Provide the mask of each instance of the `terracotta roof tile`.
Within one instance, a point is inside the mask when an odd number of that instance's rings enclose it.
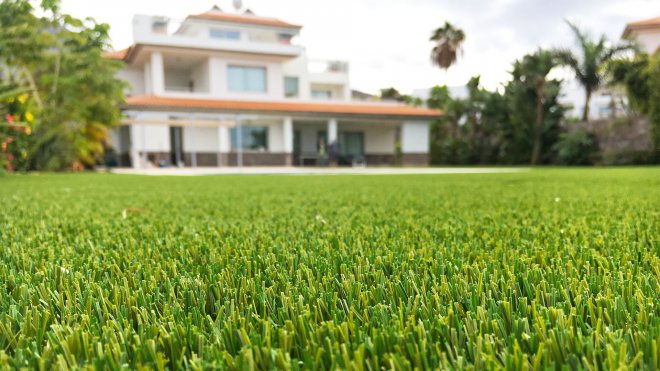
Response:
[[[189,18],[193,18],[219,21],[235,23],[242,23],[258,25],[300,29],[302,26],[285,22],[274,18],[260,17],[248,14],[243,15],[222,13],[223,12],[211,10],[204,13],[189,16]]]
[[[130,48],[125,48],[127,49],[123,49],[114,51],[108,51],[104,53],[104,56],[109,59],[120,60],[124,60],[128,54]]]
[[[629,36],[633,31],[648,29],[660,29],[660,17],[653,18],[632,22],[627,24],[623,34],[624,38]]]
[[[308,113],[332,115],[343,115],[381,117],[387,116],[413,118],[433,118],[442,115],[441,111],[428,108],[394,104],[378,104],[339,102],[334,103],[326,102],[290,102],[221,100],[165,97],[145,96],[132,96],[127,99],[125,108],[167,108],[190,109],[199,109],[215,111],[262,112],[295,113]]]

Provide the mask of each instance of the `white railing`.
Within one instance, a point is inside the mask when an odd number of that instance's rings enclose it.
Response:
[[[314,73],[333,73],[344,74],[348,73],[349,68],[349,64],[345,61],[329,60],[309,60],[308,67],[309,72]]]

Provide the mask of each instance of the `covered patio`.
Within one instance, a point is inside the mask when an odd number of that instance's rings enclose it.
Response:
[[[326,166],[332,163],[343,166],[426,165],[428,161],[428,134],[429,118],[439,116],[438,111],[406,106],[351,104],[301,104],[268,102],[271,106],[264,107],[263,102],[224,101],[222,106],[215,100],[146,97],[139,99],[130,98],[124,112],[124,125],[111,135],[117,166],[139,168],[172,167],[276,166]],[[308,112],[316,108],[318,112]]]

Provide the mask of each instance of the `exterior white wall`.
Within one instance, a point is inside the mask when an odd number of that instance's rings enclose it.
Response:
[[[403,122],[401,129],[401,149],[403,153],[429,153],[429,123],[421,121],[412,121],[410,122]]]
[[[144,79],[144,89],[145,94],[153,94],[153,87],[151,79],[151,66],[150,62],[146,62],[144,65],[144,73],[143,71]]]
[[[288,61],[283,64],[283,77],[297,77],[299,81],[299,96],[293,99],[310,100],[310,88],[309,75],[307,69],[307,58],[305,54],[302,54],[301,56],[292,60]]]
[[[642,47],[643,51],[649,54],[653,54],[660,46],[660,30],[640,30],[635,32],[636,39]]]
[[[169,69],[165,69],[164,77],[165,85],[165,92],[187,92],[189,89],[190,76],[189,71],[181,70]]]
[[[193,71],[191,76],[194,84],[195,91],[210,92],[210,75],[209,71],[210,67],[209,60],[207,59],[197,66]]]
[[[201,127],[183,126],[183,148],[184,152],[210,152],[217,153],[219,149],[218,128],[216,127]]]
[[[153,152],[170,152],[169,125],[162,125],[148,124],[142,125],[138,123],[131,126],[132,143],[135,150]],[[143,132],[144,134],[144,142],[143,139]]]
[[[268,151],[278,153],[284,152],[284,137],[283,126],[281,122],[268,122]]]
[[[395,133],[396,129],[394,127],[386,126],[382,126],[380,127],[369,127],[364,129],[365,152],[368,154],[392,154],[395,150]]]
[[[130,87],[128,88],[127,95],[141,95],[146,93],[145,82],[144,70],[140,68],[127,67],[117,72],[117,77],[129,83]]]

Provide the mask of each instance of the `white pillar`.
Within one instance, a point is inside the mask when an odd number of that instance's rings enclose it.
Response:
[[[141,161],[141,168],[146,168],[147,162],[146,141],[146,131],[145,124],[141,124],[140,126],[141,132],[141,157],[140,155]]]
[[[219,148],[221,153],[229,153],[231,150],[230,138],[229,133],[229,127],[228,127],[224,125],[218,127],[218,132]]]
[[[328,143],[326,143],[326,146],[328,146],[334,142],[337,141],[338,132],[337,125],[337,120],[333,118],[332,118],[328,121],[327,128],[327,137]]]
[[[293,135],[294,137],[293,128],[293,121],[291,117],[285,117],[283,121],[283,151],[285,155],[285,165],[290,166],[293,164]]]
[[[195,116],[191,114],[190,119],[191,125],[190,129],[191,135],[191,165],[193,168],[197,167],[197,152],[196,154],[197,148],[196,149],[197,139],[197,130],[195,124]]]
[[[162,95],[165,89],[164,76],[164,65],[163,56],[161,52],[152,52],[151,57],[151,63],[150,67],[151,71],[151,79],[152,91],[154,95]]]
[[[137,169],[141,167],[140,155],[140,151],[138,141],[138,125],[133,124],[129,126],[130,130],[130,150],[131,164],[133,168]]]
[[[285,153],[293,153],[293,121],[291,117],[285,117],[283,121],[283,148]]]
[[[236,130],[237,130],[236,134],[237,141],[236,139],[237,161],[237,166],[240,168],[244,167],[243,166],[243,159],[242,136],[242,128],[241,117],[237,115],[236,118]]]
[[[217,158],[218,163],[218,167],[222,167],[222,142],[224,139],[223,137],[222,126],[218,126],[218,160]]]

